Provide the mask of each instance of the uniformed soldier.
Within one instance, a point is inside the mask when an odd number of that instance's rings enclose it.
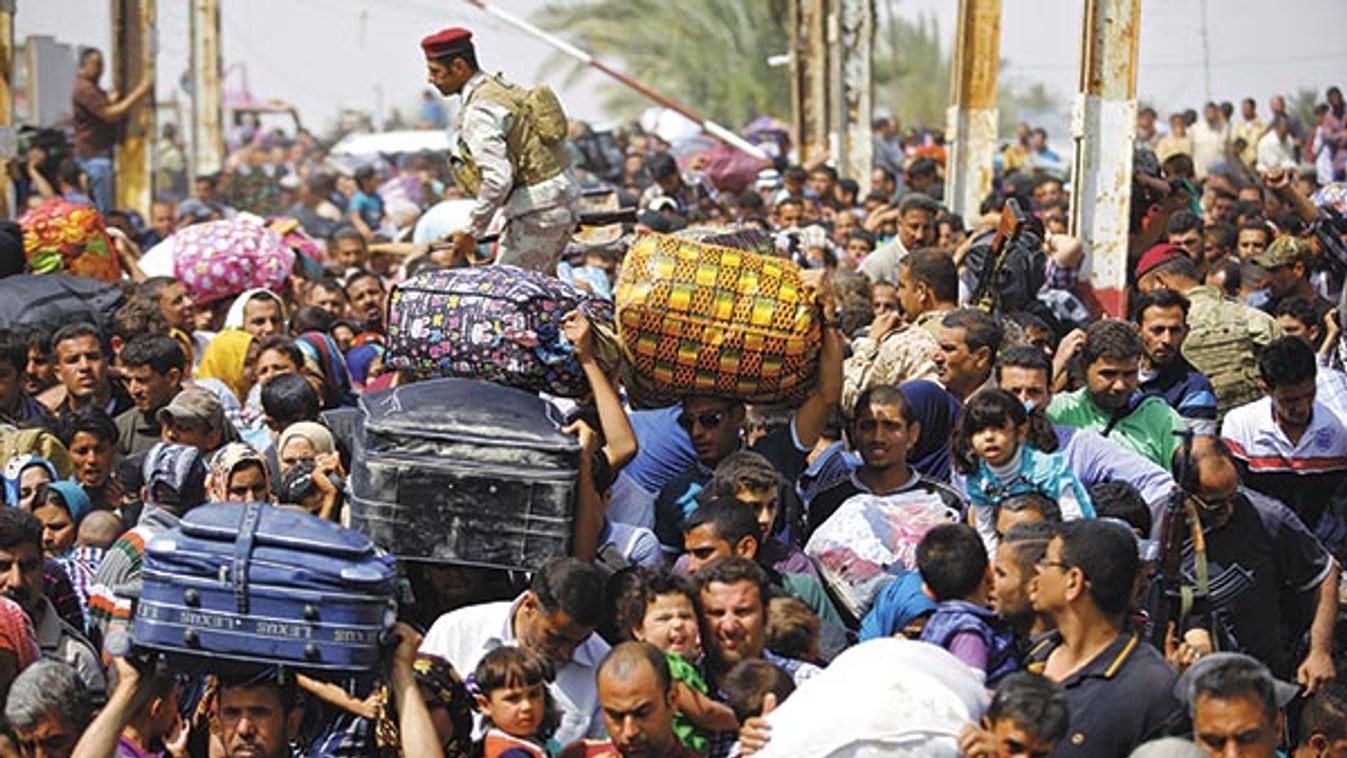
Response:
[[[545,87],[529,90],[507,82],[500,76],[491,76],[479,70],[470,30],[451,27],[423,39],[421,43],[427,61],[429,82],[443,95],[460,95],[462,104],[456,120],[457,146],[450,166],[456,182],[467,195],[476,197],[469,228],[451,234],[456,258],[467,260],[499,209],[506,218],[496,261],[551,274],[579,218],[575,207],[581,191],[563,143],[566,133],[566,118],[550,89]]]

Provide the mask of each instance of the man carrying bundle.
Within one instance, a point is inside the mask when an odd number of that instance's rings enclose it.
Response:
[[[459,142],[450,162],[455,181],[468,197],[476,197],[469,228],[451,234],[455,258],[466,261],[499,208],[506,216],[497,262],[552,273],[578,218],[575,206],[581,192],[563,144],[567,127],[565,115],[550,88],[525,89],[479,70],[470,30],[452,27],[427,37],[421,42],[427,61],[429,82],[443,95],[460,95],[462,104],[455,127]]]

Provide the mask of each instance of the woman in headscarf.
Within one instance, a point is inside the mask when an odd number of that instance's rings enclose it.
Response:
[[[27,454],[13,457],[6,464],[4,469],[5,505],[30,510],[41,486],[60,479],[55,466],[45,458],[37,455]]]
[[[864,641],[876,638],[896,636],[900,634],[909,639],[918,639],[926,620],[936,609],[936,602],[925,593],[920,572],[910,570],[895,578],[877,594],[873,605],[861,622],[858,639]]]
[[[195,373],[196,380],[203,385],[208,379],[220,382],[233,393],[237,402],[242,403],[246,398],[255,380],[254,369],[257,342],[252,335],[242,330],[233,329],[220,332],[210,342]]]
[[[75,544],[79,523],[92,509],[92,502],[84,489],[74,482],[65,481],[47,483],[41,487],[39,495],[31,510],[43,526],[42,550],[48,557],[60,558],[68,554]]]
[[[382,345],[375,343],[367,343],[362,345],[352,347],[346,354],[346,363],[353,387],[356,391],[363,392],[367,381],[375,375],[382,362],[385,350]]]
[[[211,502],[274,502],[265,458],[246,443],[234,442],[226,445],[213,454],[208,463],[207,491]]]
[[[278,456],[282,475],[288,472],[290,468],[304,461],[316,460],[320,455],[336,453],[335,439],[329,429],[319,423],[303,421],[291,424],[280,435],[277,445]]]
[[[333,338],[321,332],[310,331],[303,334],[294,341],[304,355],[305,360],[304,370],[321,378],[323,407],[328,409],[353,405],[355,400],[351,390],[351,382],[347,366],[339,347]]]
[[[954,424],[960,409],[960,404],[954,396],[934,382],[923,380],[904,382],[899,387],[910,407],[913,421],[920,423],[920,433],[916,442],[908,452],[907,459],[910,466],[923,476],[944,483],[950,483],[952,461],[950,447],[950,441]]]
[[[42,549],[46,558],[54,561],[64,569],[82,611],[87,611],[90,587],[94,584],[97,569],[105,552],[102,548],[88,545],[76,545],[81,522],[93,511],[92,501],[80,485],[72,481],[56,481],[41,486],[32,510],[33,514],[43,525]]]

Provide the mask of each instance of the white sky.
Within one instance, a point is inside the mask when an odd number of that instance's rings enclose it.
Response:
[[[561,71],[539,71],[550,49],[469,5],[465,0],[225,0],[223,14],[225,64],[246,64],[251,90],[256,97],[286,99],[297,105],[308,124],[323,125],[342,107],[370,108],[379,102],[411,107],[424,87],[424,71],[418,41],[425,34],[448,25],[465,25],[476,30],[482,63],[519,81],[561,83]],[[1305,86],[1321,91],[1347,71],[1347,47],[1342,44],[1342,31],[1347,28],[1347,0],[1206,0],[1211,68],[1211,97],[1222,101],[1255,95],[1263,111],[1269,94]],[[1140,97],[1162,111],[1199,106],[1205,99],[1201,29],[1202,0],[1143,0],[1139,82]],[[1081,0],[1003,0],[1001,53],[1010,63],[1007,75],[1019,82],[1043,81],[1068,106],[1077,85]],[[109,0],[19,0],[15,31],[19,39],[34,33],[53,35],[65,42],[110,48]],[[188,59],[187,0],[159,0],[160,100],[167,99]],[[954,34],[957,0],[896,0],[896,13],[915,19],[919,13],[935,14],[947,39]],[[578,119],[603,120],[591,77],[576,86],[560,89],[569,111]],[[525,17],[544,4],[544,0],[497,0],[498,6]]]

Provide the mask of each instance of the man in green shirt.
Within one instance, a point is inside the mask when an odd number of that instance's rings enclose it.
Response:
[[[1086,386],[1074,392],[1056,395],[1048,409],[1048,417],[1054,423],[1093,430],[1172,472],[1174,452],[1181,446],[1181,438],[1174,433],[1186,429],[1182,417],[1159,397],[1141,395],[1138,390],[1140,361],[1145,348],[1134,326],[1119,320],[1107,319],[1091,324],[1081,348],[1081,363],[1086,373]]]

